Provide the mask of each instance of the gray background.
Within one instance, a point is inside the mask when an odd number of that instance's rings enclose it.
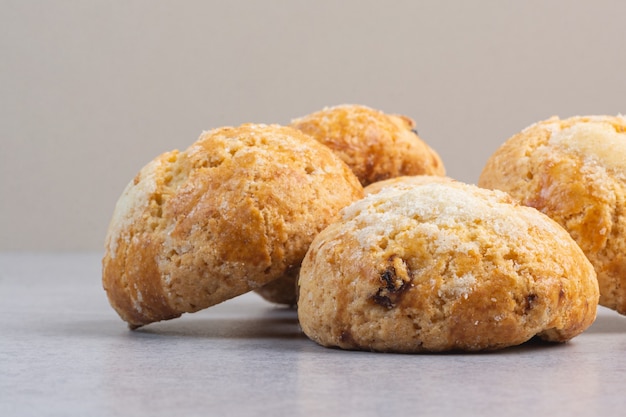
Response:
[[[0,0],[0,250],[100,250],[114,205],[124,186],[145,163],[166,150],[186,148],[203,130],[248,122],[283,123],[331,104],[360,103],[388,112],[405,114],[416,119],[421,137],[440,153],[450,176],[474,184],[486,159],[505,139],[533,122],[555,115],[616,114],[625,111],[626,25],[626,1],[516,1],[222,1],[17,1]]]

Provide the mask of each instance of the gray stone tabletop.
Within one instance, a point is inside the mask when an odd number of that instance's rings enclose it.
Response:
[[[586,332],[565,344],[530,343],[493,353],[459,353],[410,355],[344,351],[319,347],[300,332],[295,311],[271,304],[252,293],[230,300],[212,308],[171,321],[152,324],[131,332],[108,305],[100,280],[100,255],[96,253],[1,253],[0,258],[0,416],[322,416],[466,415],[487,416],[621,416],[626,405],[626,317],[601,307],[596,321]]]

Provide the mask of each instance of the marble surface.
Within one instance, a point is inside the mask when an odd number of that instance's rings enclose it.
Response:
[[[554,345],[532,342],[496,353],[411,355],[352,352],[323,348],[308,340],[300,331],[295,312],[267,303],[254,294],[245,295],[201,312],[167,322],[153,324],[130,332],[109,306],[100,283],[100,255],[96,253],[53,254],[0,253],[0,416],[173,416],[288,415],[292,416],[491,415],[521,416],[544,415],[589,416],[621,416],[626,403],[626,318],[601,307],[593,327],[567,344]]]

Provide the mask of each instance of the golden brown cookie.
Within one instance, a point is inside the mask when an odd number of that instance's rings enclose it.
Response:
[[[564,342],[584,331],[595,320],[598,298],[598,285],[593,267],[568,233],[548,217],[534,209],[516,204],[507,194],[456,182],[426,184],[414,187],[387,187],[354,203],[342,211],[342,219],[330,225],[315,238],[302,264],[299,281],[298,315],[302,329],[311,339],[324,346],[378,351],[411,352],[461,350],[473,351],[498,349],[523,343],[536,335],[548,341]]]
[[[438,154],[423,141],[417,134],[414,121],[406,116],[387,114],[361,105],[343,105],[328,108],[294,120],[291,125],[331,148],[348,164],[364,186],[386,179],[404,175],[445,175],[444,166]]]
[[[594,266],[597,273],[600,289],[600,304],[626,315],[626,120],[622,117],[600,116],[574,117],[562,120],[556,117],[534,124],[506,141],[489,159],[480,176],[479,185],[488,188],[504,190],[525,205],[534,207],[551,217],[565,228],[577,242]]]
[[[106,239],[106,251],[103,260],[103,283],[111,304],[123,319],[134,327],[200,310],[256,288],[287,275],[293,276],[314,236],[335,218],[340,209],[362,196],[362,187],[347,166],[330,150],[297,130],[287,127],[247,124],[239,127],[227,127],[206,132],[184,152],[174,151],[163,154],[145,166],[125,190],[117,203]]]
[[[365,195],[374,194],[389,186],[398,187],[412,187],[432,183],[446,183],[456,181],[451,178],[446,176],[422,175],[417,175],[413,176],[402,176],[376,182],[369,185],[364,188]]]

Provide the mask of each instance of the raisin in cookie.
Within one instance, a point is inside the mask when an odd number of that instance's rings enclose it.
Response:
[[[548,341],[564,342],[584,331],[595,320],[598,298],[598,287],[594,269],[570,235],[555,222],[535,209],[518,205],[505,193],[455,182],[426,184],[414,187],[387,187],[345,208],[341,220],[330,225],[315,238],[302,264],[299,281],[298,316],[304,333],[319,344],[347,349],[399,352],[413,352],[463,350],[472,351],[497,349],[523,343],[536,335]]]
[[[294,287],[296,273],[313,237],[336,217],[340,209],[362,196],[362,187],[348,167],[326,147],[298,131],[287,127],[248,124],[238,127],[227,127],[206,132],[184,152],[174,151],[163,154],[146,165],[128,185],[116,205],[106,238],[106,251],[103,260],[103,284],[112,306],[132,328],[156,321],[173,318],[211,306],[286,276],[291,277]]]
[[[562,119],[555,117],[532,125],[510,138],[491,156],[481,174],[478,184],[483,187],[504,190],[524,204],[538,209],[562,225],[571,235],[582,249],[596,269],[600,288],[600,304],[626,315],[626,119],[622,117],[600,116],[588,116]]]
[[[414,121],[406,116],[387,114],[361,105],[344,105],[327,108],[292,121],[291,125],[331,148],[348,164],[364,186],[390,178],[405,175],[445,175],[444,166],[438,154],[417,135]]]

